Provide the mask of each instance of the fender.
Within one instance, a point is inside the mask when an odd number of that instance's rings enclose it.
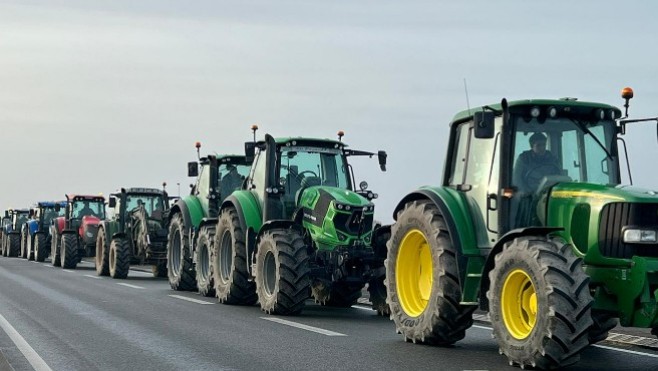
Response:
[[[203,216],[203,212],[200,204],[197,198],[190,196],[186,196],[185,198],[177,201],[171,208],[169,212],[168,219],[168,224],[171,223],[172,218],[176,213],[180,213],[182,215],[184,224],[186,229],[190,230],[195,227],[199,225]]]
[[[487,257],[485,264],[483,268],[480,282],[481,282],[479,291],[480,301],[480,308],[487,311],[489,308],[486,293],[490,285],[489,272],[494,268],[495,262],[495,256],[502,251],[505,244],[519,237],[528,236],[547,236],[556,232],[563,231],[565,228],[557,227],[528,227],[511,230],[500,239],[496,243]]]
[[[66,222],[65,221],[65,217],[57,217],[52,222],[56,232],[59,233],[65,229]]]
[[[29,220],[26,224],[28,225],[28,231],[30,235],[33,235],[39,231],[39,224],[38,220],[34,219],[31,219],[33,220]]]
[[[245,234],[245,240],[246,256],[249,261],[253,261],[254,253],[257,242],[257,237],[262,227],[262,216],[260,204],[252,191],[242,190],[235,191],[223,201],[220,211],[228,207],[232,207],[236,209],[241,227]],[[251,273],[251,264],[247,264],[248,271]]]

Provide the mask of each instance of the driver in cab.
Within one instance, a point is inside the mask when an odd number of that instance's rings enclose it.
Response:
[[[519,191],[526,194],[536,192],[543,178],[550,175],[559,175],[561,168],[558,163],[558,160],[550,151],[546,150],[547,139],[544,134],[537,132],[530,136],[529,141],[531,149],[521,153],[517,159],[514,167],[513,180],[513,184],[517,186]]]

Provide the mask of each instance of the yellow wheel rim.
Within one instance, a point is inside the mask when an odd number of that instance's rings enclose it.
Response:
[[[395,275],[396,283],[400,304],[405,313],[412,317],[417,317],[423,313],[427,306],[431,293],[433,277],[433,271],[432,256],[430,247],[424,234],[419,229],[413,229],[404,236],[400,244],[395,271]]]
[[[517,269],[508,274],[503,284],[501,296],[501,305],[503,320],[508,332],[515,338],[519,340],[527,338],[532,331],[536,322],[536,317],[538,308],[536,290],[528,274],[521,269]]]

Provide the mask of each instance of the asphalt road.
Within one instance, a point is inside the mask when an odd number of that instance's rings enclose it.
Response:
[[[300,317],[280,317],[265,315],[257,306],[245,307],[218,304],[213,298],[205,298],[193,293],[172,291],[165,279],[153,279],[149,273],[132,270],[128,279],[122,280],[96,277],[92,262],[85,262],[72,271],[52,267],[49,263],[35,263],[15,258],[0,258],[0,370],[12,367],[16,370],[217,370],[226,369],[255,370],[340,370],[344,369],[411,370],[513,370],[498,350],[488,325],[478,322],[467,333],[467,337],[454,347],[446,348],[407,344],[395,332],[393,323],[363,305],[340,309],[309,305]],[[604,342],[583,352],[581,362],[568,370],[649,370],[658,368],[658,352],[636,347],[626,347]]]

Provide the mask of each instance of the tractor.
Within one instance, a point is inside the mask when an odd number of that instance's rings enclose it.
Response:
[[[164,190],[149,188],[123,188],[117,193],[111,194],[109,198],[109,207],[114,209],[113,217],[100,223],[96,240],[95,266],[98,276],[110,276],[114,278],[126,278],[129,271],[130,264],[153,265],[152,270],[155,277],[166,277],[166,248],[167,240],[166,213],[169,208],[169,198]]]
[[[30,211],[27,209],[11,209],[5,212],[5,218],[3,218],[3,231],[2,252],[5,257],[19,257],[21,246],[21,226],[28,220]]]
[[[7,209],[2,215],[0,219],[0,256],[6,256],[4,251],[5,243],[5,237],[6,239],[5,232],[9,224],[11,223],[11,220],[9,216],[10,209]]]
[[[618,325],[658,329],[658,192],[621,185],[620,157],[629,162],[622,136],[628,124],[658,119],[628,119],[628,103],[633,94],[629,87],[622,91],[627,114],[622,118],[621,110],[608,104],[583,102],[573,98],[507,101],[460,112],[452,119],[442,186],[424,186],[405,196],[395,208],[386,262],[386,285],[392,320],[407,342],[449,345],[461,340],[473,322],[472,315],[477,308],[488,311],[496,341],[511,365],[544,369],[562,368],[578,361],[582,350],[590,344],[606,339],[609,330]]]
[[[60,266],[65,269],[74,269],[84,256],[94,257],[96,249],[96,240],[99,224],[105,217],[105,198],[100,195],[85,195],[67,194],[64,215],[53,220],[51,233],[52,237],[51,248],[51,258],[53,266]],[[59,204],[55,204],[55,211],[60,211]]]
[[[361,182],[359,190],[355,190],[353,171],[347,160],[351,156],[378,156],[381,169],[385,170],[386,154],[383,150],[376,153],[350,149],[341,140],[343,134],[341,130],[338,140],[306,138],[275,138],[267,134],[264,141],[245,143],[247,158],[255,158],[249,176],[242,189],[233,193],[223,202],[217,225],[212,262],[216,296],[221,303],[251,305],[258,301],[262,310],[268,314],[295,315],[302,313],[306,300],[311,297],[318,303],[329,306],[348,307],[357,301],[367,283],[373,307],[380,313],[386,313],[385,292],[383,284],[385,248],[388,230],[384,228],[373,229],[374,205],[372,201],[377,195],[369,190],[366,182]]]
[[[29,260],[35,260],[38,262],[44,262],[49,253],[49,247],[51,243],[50,226],[53,219],[59,216],[63,216],[63,212],[66,205],[65,201],[56,202],[48,201],[37,202],[37,206],[30,210],[30,219],[21,227],[21,252],[20,256]],[[55,204],[59,204],[60,212],[55,211]]]
[[[171,288],[175,290],[197,290],[203,296],[214,296],[211,278],[209,251],[214,236],[216,223],[220,204],[228,195],[241,186],[249,170],[249,164],[243,155],[211,155],[201,158],[199,154],[201,145],[198,141],[196,145],[198,161],[188,162],[188,176],[197,178],[196,184],[192,187],[190,195],[184,197],[175,202],[169,214],[169,226],[167,242],[167,265],[168,277]]]

